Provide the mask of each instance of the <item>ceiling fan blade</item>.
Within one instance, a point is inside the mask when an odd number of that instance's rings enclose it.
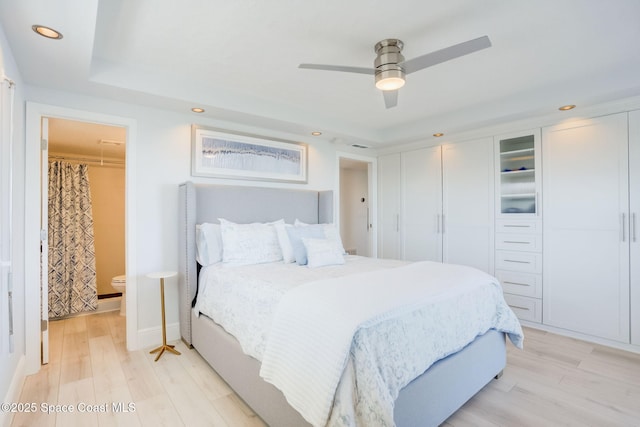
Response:
[[[382,91],[384,97],[385,107],[388,109],[397,106],[398,98],[398,90],[391,90],[387,91]]]
[[[298,68],[307,69],[311,69],[329,71],[349,72],[354,73],[373,75],[375,74],[375,69],[371,68],[358,67],[344,66],[331,65],[313,64],[300,64]]]
[[[491,47],[491,42],[488,36],[484,36],[461,43],[408,60],[400,64],[406,74],[410,73],[432,66],[475,52],[486,48]]]

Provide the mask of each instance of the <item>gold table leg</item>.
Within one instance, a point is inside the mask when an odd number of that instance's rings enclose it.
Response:
[[[162,326],[163,344],[159,347],[149,352],[151,354],[158,352],[160,352],[155,359],[156,363],[162,355],[166,350],[173,353],[177,355],[181,354],[180,352],[174,349],[175,345],[168,345],[166,342],[166,328],[165,309],[164,286],[164,278],[161,278],[161,297],[162,319]]]

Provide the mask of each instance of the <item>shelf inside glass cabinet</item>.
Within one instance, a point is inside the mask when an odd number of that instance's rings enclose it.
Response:
[[[500,193],[501,213],[536,213],[536,184],[534,135],[526,135],[519,137],[501,140],[499,144],[500,182]]]

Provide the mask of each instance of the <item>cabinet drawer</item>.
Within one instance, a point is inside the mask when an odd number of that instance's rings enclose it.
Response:
[[[541,252],[542,248],[542,235],[538,234],[522,234],[496,233],[496,249],[500,250],[519,251]]]
[[[509,271],[497,270],[495,275],[500,282],[505,293],[536,298],[542,298],[542,275],[539,274],[523,273]]]
[[[496,269],[499,270],[515,271],[520,272],[542,274],[542,254],[538,253],[506,251],[496,251]]]
[[[529,321],[541,323],[542,321],[542,311],[541,300],[534,298],[525,297],[507,294],[504,295],[505,300],[519,319]]]
[[[501,220],[496,220],[496,233],[506,233],[529,234],[542,234],[542,225],[540,220],[518,220],[505,219]]]

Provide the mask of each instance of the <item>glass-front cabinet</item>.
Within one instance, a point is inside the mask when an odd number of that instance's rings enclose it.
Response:
[[[505,300],[520,319],[534,323],[541,323],[543,318],[542,295],[543,291],[542,268],[542,239],[541,168],[540,129],[501,135],[494,138],[496,161],[496,224],[495,247],[495,275],[500,281],[503,287]]]
[[[539,130],[520,133],[505,135],[496,138],[497,164],[499,168],[498,177],[497,212],[499,216],[517,217],[540,216],[540,206],[539,187],[540,179]]]

